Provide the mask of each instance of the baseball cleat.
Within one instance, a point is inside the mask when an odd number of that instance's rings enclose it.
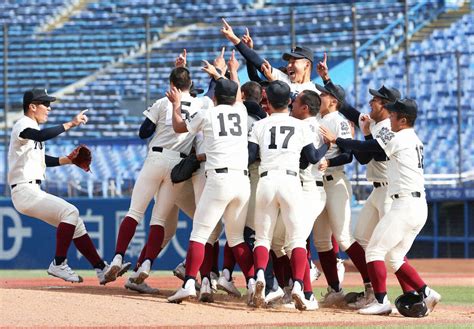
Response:
[[[310,261],[310,274],[311,282],[313,282],[319,279],[319,278],[322,274],[312,261]]]
[[[196,298],[195,280],[191,279],[189,279],[186,283],[184,287],[179,288],[173,295],[167,298],[167,300],[171,303],[176,303],[178,304],[185,300],[192,298]]]
[[[343,304],[345,301],[344,296],[345,298],[345,295],[342,289],[338,292],[337,292],[333,289],[331,287],[327,287],[327,292],[319,302],[323,307],[327,307],[336,306]]]
[[[247,285],[247,305],[250,306],[255,306],[253,302],[255,291],[256,286],[255,288],[256,282],[255,284],[255,279],[251,278],[250,278]]]
[[[111,282],[116,280],[119,272],[121,271],[122,267],[122,256],[118,254],[113,258],[113,259],[109,267],[104,274],[105,281],[104,284]]]
[[[199,295],[198,301],[203,302],[211,303],[214,302],[213,295],[212,286],[211,288],[211,283],[208,277],[204,277],[201,282],[200,294]]]
[[[100,285],[104,285],[110,281],[107,281],[105,277],[105,273],[109,270],[110,266],[105,262],[105,266],[104,269],[101,269],[95,268],[96,274],[99,280]],[[117,277],[119,277],[126,273],[131,266],[131,263],[129,262],[122,264],[122,266],[120,270],[117,274]]]
[[[344,260],[339,258],[337,258],[337,272],[339,281],[342,285],[343,280],[344,282],[345,271]]]
[[[184,281],[185,277],[185,266],[183,262],[180,262],[173,271],[173,275]]]
[[[149,259],[146,259],[141,265],[137,271],[130,276],[130,281],[134,283],[139,284],[143,283],[149,276],[151,271],[151,263]]]
[[[215,293],[217,292],[217,283],[219,278],[219,274],[213,273],[215,272],[210,272],[210,281],[212,292]]]
[[[359,314],[368,315],[389,315],[392,311],[392,309],[390,301],[389,301],[387,296],[385,296],[383,300],[383,303],[379,303],[376,299],[370,304],[363,308],[358,311]]]
[[[273,288],[265,297],[265,304],[267,304],[267,305],[275,302],[282,298],[284,295],[284,291],[278,285],[277,287],[274,291]]]
[[[424,301],[428,309],[427,314],[426,312],[425,316],[432,312],[433,311],[435,306],[441,301],[441,295],[434,290],[428,287],[426,287],[425,292],[426,298],[425,296]]]
[[[306,306],[306,310],[309,311],[311,311],[319,309],[319,305],[317,300],[315,299],[314,295],[311,295],[310,299],[305,299],[304,302]]]
[[[253,305],[257,308],[263,307],[265,304],[265,281],[263,281],[257,280],[255,284],[255,292],[253,298]]]
[[[120,270],[117,274],[117,277],[121,277],[122,276],[130,269],[132,265],[131,262],[125,262],[127,263],[123,263]]]
[[[135,291],[142,294],[159,294],[159,290],[151,287],[144,282],[140,284],[137,284],[130,281],[130,279],[128,279],[124,286],[125,288],[130,290]]]
[[[55,277],[62,279],[65,281],[74,283],[78,283],[83,282],[83,281],[82,277],[76,274],[67,264],[67,260],[64,260],[60,265],[56,265],[54,260],[53,260],[50,265],[47,271],[48,274]]]
[[[173,271],[173,275],[182,280],[183,282],[185,279],[185,264],[184,262],[180,262]],[[195,289],[199,291],[201,286],[199,282],[195,281]]]
[[[217,281],[217,289],[222,290],[226,292],[230,295],[238,298],[242,297],[240,292],[236,287],[232,279],[229,281],[226,279],[224,275],[221,275]]]
[[[292,293],[291,292],[292,299],[295,305],[296,309],[302,311],[306,310],[305,298],[302,287],[300,282],[296,281],[293,286]]]
[[[368,285],[366,285],[365,291],[366,292],[357,294],[355,301],[351,302],[347,304],[349,308],[356,309],[360,309],[372,303],[375,299],[375,297],[374,292],[372,287],[369,283]],[[347,301],[347,294],[345,300]]]

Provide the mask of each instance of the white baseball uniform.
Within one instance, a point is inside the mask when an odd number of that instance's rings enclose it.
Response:
[[[303,227],[306,237],[311,234],[315,221],[320,214],[324,207],[326,202],[326,193],[323,186],[323,181],[322,174],[318,168],[320,162],[315,164],[311,164],[304,170],[300,169],[299,172],[302,188],[302,201],[304,208],[303,216],[298,223]],[[272,244],[272,249],[279,258],[291,251],[288,247],[290,239],[279,215],[275,229]],[[303,120],[309,124],[313,137],[313,144],[317,149],[321,147],[324,142],[319,132],[319,124],[316,117],[310,117]]]
[[[274,113],[269,117],[255,122],[249,136],[249,142],[259,145],[261,163],[259,168],[260,178],[257,188],[256,197],[255,229],[256,233],[255,248],[262,245],[269,251],[279,210],[281,212],[283,221],[289,236],[289,249],[306,248],[306,238],[303,227],[298,222],[301,218],[302,211],[301,206],[302,190],[299,175],[299,160],[302,149],[313,142],[313,137],[308,123],[289,116],[289,113]]]
[[[40,130],[38,123],[25,115],[14,124],[12,130],[8,156],[9,167],[8,178],[8,184],[12,186],[11,196],[14,207],[22,214],[39,219],[53,226],[57,227],[61,221],[75,226],[73,240],[87,233],[85,226],[76,207],[62,199],[42,191],[39,184],[45,179],[45,171],[46,167],[45,158],[45,146],[44,142],[40,142],[20,137],[21,132],[28,128]]]
[[[144,111],[144,115],[156,125],[155,133],[149,144],[147,157],[136,181],[132,194],[130,208],[127,215],[139,222],[143,219],[144,213],[151,199],[155,196],[155,204],[152,211],[152,217],[149,225],[159,225],[165,227],[167,219],[176,202],[176,198],[183,184],[172,184],[170,177],[170,173],[173,167],[184,157],[188,155],[191,149],[194,137],[194,134],[188,133],[175,133],[172,126],[172,105],[166,97],[164,97],[155,102],[151,107]],[[182,108],[183,118],[189,117],[194,114],[202,108],[202,101],[198,98],[193,98],[187,93],[183,93],[182,98]]]
[[[387,213],[391,206],[392,200],[388,193],[388,189],[387,166],[386,161],[377,161],[373,159],[366,165],[366,177],[368,181],[373,183],[374,187],[360,212],[354,231],[354,237],[361,246],[366,249],[373,231],[381,218]],[[377,123],[371,119],[370,124],[370,131],[373,138],[378,138],[381,130],[385,128],[389,130],[391,127],[390,120],[388,118]],[[359,127],[361,126],[360,117],[359,118]]]
[[[366,258],[367,262],[387,260],[395,273],[403,264],[404,258],[427,219],[427,205],[425,196],[423,170],[423,144],[416,134],[413,128],[404,129],[396,133],[384,128],[379,131],[376,140],[384,150],[389,159],[387,163],[388,184],[388,193],[394,199],[391,208],[380,221],[374,230],[366,251]]]
[[[309,90],[314,91],[320,94],[320,91],[316,89],[316,88],[315,84],[311,81],[310,81],[303,83],[297,83],[291,82],[291,81],[288,75],[279,70],[275,68],[272,71],[272,75],[275,80],[279,80],[284,82],[288,84],[290,88],[291,93],[295,94],[299,94],[301,92],[305,90]]]
[[[207,179],[195,213],[190,240],[204,244],[206,243],[219,220],[223,217],[225,225],[225,231],[229,246],[233,247],[244,242],[243,233],[245,225],[250,188],[247,166],[248,160],[247,137],[246,133],[247,123],[247,112],[245,106],[239,102],[232,105],[219,105],[211,109],[205,109],[196,113],[185,120],[188,131],[194,134],[203,131],[204,151],[206,155],[205,170]]]
[[[316,221],[314,227],[313,231],[315,246],[319,253],[331,250],[333,248],[331,238],[333,234],[343,251],[351,246],[354,241],[351,232],[351,216],[350,203],[352,195],[352,190],[351,185],[344,172],[344,165],[339,166],[328,167],[324,175],[324,188],[326,192],[326,204],[321,214]],[[319,120],[320,125],[326,127],[338,137],[343,138],[352,138],[349,122],[337,111],[327,114]],[[329,160],[334,158],[341,154],[339,147],[333,143],[324,157]]]

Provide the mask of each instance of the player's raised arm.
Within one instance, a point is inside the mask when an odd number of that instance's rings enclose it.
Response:
[[[186,67],[187,61],[187,53],[186,49],[183,49],[183,52],[176,58],[175,63],[175,68],[182,67]]]
[[[235,50],[233,50],[230,58],[228,62],[228,67],[230,75],[230,79],[237,83],[238,85],[238,89],[236,98],[236,102],[242,102],[241,91],[240,80],[239,82],[238,74],[239,62],[236,60],[235,55]]]

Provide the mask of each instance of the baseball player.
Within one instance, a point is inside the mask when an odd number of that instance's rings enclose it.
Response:
[[[261,161],[259,170],[260,174],[260,179],[257,187],[255,220],[256,238],[254,253],[254,260],[256,272],[256,287],[253,300],[256,307],[264,306],[264,291],[265,285],[264,270],[267,265],[272,238],[279,210],[282,214],[282,219],[288,232],[291,254],[292,271],[294,282],[292,297],[298,310],[306,310],[307,306],[303,292],[304,287],[303,282],[305,269],[307,265],[306,252],[306,238],[303,226],[298,223],[303,211],[301,202],[302,192],[301,183],[298,176],[299,166],[299,156],[302,152],[310,163],[317,163],[327,150],[327,144],[317,150],[313,146],[314,135],[307,123],[289,116],[288,106],[290,102],[290,88],[284,81],[272,81],[267,88],[267,95],[272,115],[255,123],[249,135],[249,163],[253,162],[259,153]]]
[[[82,111],[70,121],[60,125],[42,129],[38,126],[47,122],[51,108],[50,104],[57,99],[49,95],[45,89],[32,89],[24,93],[23,100],[23,106],[24,116],[15,123],[12,129],[8,157],[9,168],[8,177],[8,183],[11,188],[11,199],[16,210],[25,215],[39,219],[57,228],[56,235],[56,249],[55,256],[48,269],[48,274],[62,279],[68,282],[80,282],[84,280],[70,268],[66,258],[68,249],[72,241],[78,249],[92,265],[96,271],[100,284],[105,284],[104,274],[109,267],[98,254],[81,218],[77,208],[62,199],[42,191],[40,185],[45,179],[45,168],[71,164],[71,159],[67,157],[54,157],[45,154],[45,141],[54,138],[70,129],[87,123],[88,119],[85,113],[87,110]],[[130,262],[119,268],[118,273],[123,274],[130,266]]]
[[[288,62],[285,73],[279,70],[274,70],[268,62],[260,57],[255,51],[247,46],[248,42],[248,28],[246,35],[242,38],[246,41],[241,42],[241,39],[236,36],[232,28],[225,19],[222,19],[223,25],[221,31],[228,40],[234,44],[236,48],[248,62],[258,68],[260,72],[266,76],[269,81],[278,80],[286,82],[290,87],[293,99],[299,92],[306,90],[312,90],[317,92],[315,86],[311,81],[311,74],[313,66],[314,55],[312,51],[305,47],[295,47],[288,53],[283,54],[282,59]]]
[[[197,272],[203,261],[205,244],[220,218],[224,218],[226,235],[229,245],[233,249],[234,255],[246,278],[249,290],[252,288],[254,275],[251,252],[243,238],[243,234],[250,190],[247,166],[248,157],[246,129],[247,123],[247,114],[244,106],[240,100],[239,86],[236,82],[219,77],[215,85],[213,98],[216,106],[211,109],[205,109],[183,120],[180,107],[181,99],[181,94],[176,88],[172,88],[167,94],[173,105],[173,128],[177,133],[189,131],[193,133],[203,131],[206,159],[205,168],[207,177],[204,189],[198,204],[193,222],[193,227],[187,252],[186,267],[186,277],[183,286],[173,295],[168,298],[170,302],[179,303],[185,299],[196,296],[195,283]],[[201,283],[201,294],[206,293],[205,297],[199,297],[204,301],[212,301],[209,278],[205,276]],[[212,75],[218,77],[215,67],[206,62],[205,71],[209,73],[213,70]]]
[[[321,301],[324,306],[330,306],[342,303],[345,296],[340,284],[337,271],[337,261],[331,241],[331,235],[333,234],[342,250],[349,256],[360,273],[365,284],[370,282],[366,266],[363,248],[353,238],[350,229],[351,214],[350,207],[350,201],[352,193],[351,185],[345,174],[343,165],[352,161],[352,153],[336,145],[332,144],[326,156],[327,166],[324,176],[324,188],[326,192],[326,206],[316,222],[313,231],[315,245],[318,253],[322,268],[329,286],[327,292]],[[327,128],[341,138],[346,139],[352,139],[350,124],[338,111],[344,102],[345,94],[343,88],[332,83],[325,86],[315,85],[321,93],[320,125]]]
[[[387,297],[386,288],[386,269],[384,261],[389,263],[393,271],[418,292],[423,297],[428,309],[428,313],[432,311],[441,298],[437,292],[427,286],[413,267],[406,262],[404,258],[427,219],[427,207],[424,188],[423,165],[423,144],[415,133],[414,128],[418,110],[416,102],[410,99],[402,99],[384,106],[390,113],[391,130],[383,127],[372,140],[362,141],[349,141],[338,138],[334,141],[340,146],[358,151],[379,152],[384,151],[388,158],[387,167],[388,193],[393,200],[390,210],[383,217],[375,227],[366,250],[366,257],[368,270],[375,294],[375,300],[370,304],[359,310],[359,314],[375,314],[379,315],[391,313],[391,304]]]
[[[146,119],[140,130],[154,132],[154,135],[148,146],[148,154],[143,167],[136,181],[132,194],[130,208],[120,227],[117,240],[115,256],[106,275],[107,281],[114,281],[123,261],[123,257],[139,223],[143,220],[144,213],[151,199],[155,196],[155,202],[152,212],[149,235],[146,246],[145,259],[138,270],[132,274],[131,281],[138,284],[142,283],[149,275],[152,264],[162,248],[165,235],[165,228],[167,220],[176,203],[176,198],[184,184],[172,184],[170,177],[170,171],[180,160],[188,155],[192,146],[194,135],[187,133],[175,133],[172,126],[172,105],[165,96],[160,99],[144,112]],[[183,116],[190,117],[203,106],[200,99],[192,97],[188,92],[191,85],[191,79],[189,71],[183,67],[179,67],[172,70],[170,77],[170,86],[182,89]]]

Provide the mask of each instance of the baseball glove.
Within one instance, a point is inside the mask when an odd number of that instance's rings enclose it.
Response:
[[[190,178],[191,178],[193,173],[200,167],[200,162],[197,158],[195,154],[190,154],[189,156],[183,159],[172,169],[171,174],[171,179],[173,183],[179,183],[185,181]]]
[[[90,171],[90,165],[92,161],[92,154],[89,148],[85,145],[82,144],[78,146],[67,156],[71,161],[71,162],[85,171],[88,172]]]

